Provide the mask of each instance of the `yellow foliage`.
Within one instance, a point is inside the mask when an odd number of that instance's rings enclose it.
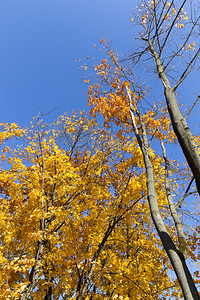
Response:
[[[2,125],[2,143],[11,138],[21,137],[22,147],[10,148],[5,144],[2,149],[2,160],[7,167],[1,169],[0,178],[1,195],[0,200],[0,214],[1,218],[0,229],[0,299],[17,299],[25,293],[30,283],[30,273],[34,266],[39,268],[37,288],[32,290],[32,297],[40,299],[44,297],[48,289],[52,287],[54,298],[59,299],[60,295],[73,299],[78,295],[78,288],[81,277],[86,279],[92,267],[91,284],[97,288],[95,292],[89,289],[85,292],[85,299],[91,295],[96,299],[107,299],[109,292],[115,300],[115,294],[122,299],[142,298],[145,294],[152,295],[151,299],[156,299],[155,293],[160,293],[170,282],[163,267],[163,261],[166,265],[164,252],[157,243],[157,239],[152,230],[152,225],[146,200],[146,180],[141,151],[138,147],[135,139],[129,134],[130,128],[128,110],[125,106],[127,99],[125,95],[125,86],[128,82],[119,82],[119,86],[114,86],[111,94],[98,98],[90,86],[91,105],[96,105],[93,113],[102,111],[107,120],[107,126],[112,119],[123,128],[121,135],[111,134],[110,130],[98,127],[95,119],[87,117],[84,113],[60,116],[55,125],[48,128],[39,120],[32,123],[31,129],[19,129],[17,125]],[[152,121],[155,116],[151,110],[144,118],[146,123],[156,126]],[[155,157],[154,162],[155,170],[161,170],[162,159]],[[41,242],[43,246],[41,259],[35,260]],[[159,191],[163,177],[159,177],[157,172]],[[165,202],[165,195],[160,193],[162,206]],[[135,100],[140,99],[140,95],[132,93]],[[156,121],[157,126],[165,126]],[[119,110],[114,106],[119,104]]]

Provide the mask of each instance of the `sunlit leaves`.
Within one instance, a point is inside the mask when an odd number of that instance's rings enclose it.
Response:
[[[85,284],[83,279],[88,276],[92,263],[93,269],[90,285],[95,286],[94,290],[87,289],[85,297],[92,294],[95,300],[112,294],[113,300],[116,294],[124,299],[147,294],[156,299],[155,295],[161,291],[168,281],[163,270],[164,253],[157,244],[155,236],[149,240],[149,235],[152,230],[147,203],[143,197],[146,193],[142,156],[135,139],[131,137],[124,139],[123,135],[130,126],[128,112],[125,108],[126,99],[125,90],[126,82],[120,83],[120,77],[116,74],[109,97],[104,96],[105,106],[100,105],[96,112],[101,108],[107,118],[107,127],[114,119],[120,130],[115,134],[109,130],[98,127],[95,119],[86,117],[85,113],[60,116],[56,124],[48,127],[36,118],[32,124],[30,130],[19,130],[18,126],[7,126],[2,133],[5,142],[8,138],[20,137],[21,146],[11,147],[6,145],[2,150],[7,168],[1,170],[0,178],[1,190],[0,206],[1,215],[0,234],[1,238],[0,251],[0,271],[1,277],[0,292],[0,299],[12,298],[17,299],[25,293],[30,282],[30,272],[34,265],[39,266],[39,277],[32,295],[39,298],[44,297],[49,287],[53,288],[54,299],[59,299],[59,295],[66,295],[68,299],[74,299],[79,293],[78,286]],[[35,258],[39,245],[44,238],[44,247],[41,260],[36,262]],[[103,240],[110,224],[118,220],[100,248],[100,244]],[[92,88],[90,88],[91,101],[99,101]],[[155,158],[155,170],[163,162]],[[100,250],[98,259],[94,262],[96,252]],[[139,99],[139,95],[132,93],[135,100]],[[120,105],[120,110],[116,110],[114,103]],[[153,271],[155,262],[158,268]],[[109,111],[115,116],[107,115]],[[151,251],[152,259],[148,259]]]

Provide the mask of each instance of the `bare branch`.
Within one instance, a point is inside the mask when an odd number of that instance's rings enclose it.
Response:
[[[173,88],[173,90],[174,92],[177,88],[184,80],[191,71],[192,69],[192,65],[195,60],[197,57],[200,51],[200,47],[192,59],[188,64],[186,68],[183,73],[182,73],[180,77],[176,83]],[[189,71],[190,66],[191,68]]]
[[[198,101],[200,97],[200,95],[198,95],[198,96],[190,109],[185,117],[185,121],[189,115],[194,107]]]
[[[186,259],[188,252],[188,247],[184,234],[182,224],[180,220],[176,211],[176,208],[173,200],[172,197],[170,189],[169,178],[168,171],[169,173],[169,163],[167,159],[166,152],[166,150],[164,146],[163,141],[161,141],[161,147],[163,152],[163,156],[165,163],[165,185],[168,202],[171,214],[174,221],[177,232],[179,244],[179,251],[181,251]]]
[[[172,30],[178,17],[179,16],[181,11],[185,4],[187,0],[184,0],[177,13],[170,27],[166,37],[162,45],[161,50],[159,54],[160,57],[161,55],[161,54],[169,37]]]
[[[179,55],[179,54],[183,49],[186,45],[192,34],[196,26],[198,21],[200,18],[199,16],[198,18],[194,24],[193,25],[183,44],[171,57],[167,63],[164,67],[164,70],[166,70],[168,66],[172,61],[173,59]]]
[[[198,191],[189,192],[191,186],[194,180],[194,176],[193,176],[189,183],[189,184],[186,190],[184,195],[183,196],[182,198],[177,201],[176,206],[180,206],[178,207],[180,208],[182,204],[186,197],[197,192]]]

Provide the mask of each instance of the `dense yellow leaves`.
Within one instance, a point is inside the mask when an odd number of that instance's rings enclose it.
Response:
[[[132,299],[137,295],[138,299],[147,295],[151,299],[156,299],[161,292],[170,283],[163,268],[163,260],[166,263],[164,254],[157,242],[151,222],[146,200],[145,173],[143,167],[142,154],[134,138],[128,135],[130,119],[125,104],[127,100],[125,93],[125,81],[118,87],[113,83],[113,92],[99,100],[90,87],[90,101],[96,101],[97,107],[92,113],[103,111],[108,127],[113,118],[121,127],[121,133],[114,134],[109,130],[98,127],[95,119],[87,117],[84,113],[60,116],[55,125],[47,128],[41,121],[36,119],[32,124],[30,130],[23,130],[14,125],[4,127],[2,134],[4,141],[16,137],[20,139],[21,146],[12,147],[5,144],[2,149],[2,158],[6,167],[0,172],[0,186],[1,190],[0,207],[1,222],[0,227],[0,299],[16,299],[24,295],[32,282],[31,274],[38,268],[37,288],[32,290],[33,297],[41,299],[51,287],[56,300],[62,295],[70,299],[75,299],[88,276],[90,276],[90,284],[85,292],[85,299],[92,295],[94,299],[105,299],[109,298]],[[153,111],[144,117],[146,122],[155,127]],[[162,159],[154,158],[155,170],[161,170]],[[160,204],[165,205],[165,194],[160,194],[161,200]],[[162,181],[159,176],[158,189],[162,190],[160,186]],[[139,95],[132,93],[135,100],[139,99]],[[156,122],[157,126],[165,126]],[[41,258],[36,258],[41,252]],[[122,137],[126,134],[126,140]]]

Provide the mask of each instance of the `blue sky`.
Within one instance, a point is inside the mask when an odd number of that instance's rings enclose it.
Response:
[[[65,112],[69,113],[73,110],[82,109],[87,109],[86,95],[87,89],[83,82],[81,73],[78,69],[79,65],[75,60],[84,59],[88,56],[97,58],[100,53],[92,46],[104,38],[112,40],[113,48],[122,51],[129,51],[131,44],[131,26],[130,22],[131,8],[133,4],[133,0],[75,0],[71,1],[67,0],[18,0],[14,1],[2,0],[0,4],[0,97],[1,104],[0,122],[16,122],[22,125],[28,124],[31,119],[40,112],[45,113],[59,107],[48,117],[51,122],[59,115]]]
[[[0,98],[1,103],[0,122],[16,122],[22,125],[27,125],[32,118],[40,112],[46,113],[57,107],[57,109],[46,117],[48,121],[52,121],[65,112],[69,113],[73,110],[82,109],[88,110],[86,98],[87,88],[83,81],[82,74],[78,69],[80,65],[74,61],[80,59],[85,60],[87,56],[99,58],[99,51],[92,46],[99,43],[102,38],[108,38],[112,43],[113,49],[128,53],[134,46],[133,26],[130,21],[131,15],[131,9],[135,7],[137,1],[131,0],[57,0],[1,0],[0,5]],[[182,101],[189,107],[195,99],[198,90],[193,91],[193,86],[200,81],[199,73],[195,73],[185,84]],[[144,78],[153,87],[152,92],[159,90],[157,94],[162,95],[163,89],[159,80],[154,80],[145,73]],[[200,105],[198,104],[188,120],[191,126],[199,122],[199,111]],[[152,96],[147,100],[153,102]]]

